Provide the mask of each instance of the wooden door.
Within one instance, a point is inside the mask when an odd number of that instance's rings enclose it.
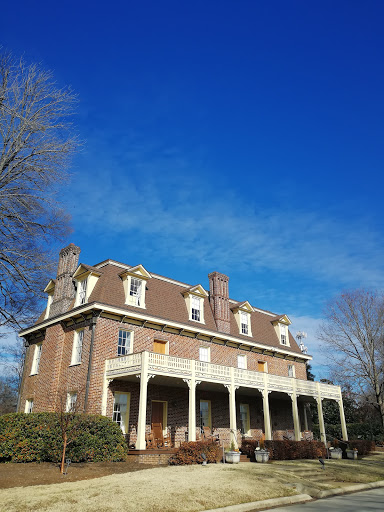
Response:
[[[259,361],[258,364],[258,371],[261,372],[265,372],[266,368],[266,363],[261,361]]]
[[[151,427],[155,440],[155,444],[158,446],[163,443],[163,424],[164,420],[163,416],[164,406],[163,402],[152,402],[152,408]]]
[[[162,354],[166,354],[166,348],[167,342],[163,341],[155,340],[154,342],[153,351],[156,353]]]

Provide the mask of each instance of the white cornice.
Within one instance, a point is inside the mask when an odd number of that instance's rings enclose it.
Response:
[[[312,360],[312,357],[301,353],[300,354],[267,345],[262,343],[245,340],[226,334],[177,322],[169,321],[160,317],[156,317],[134,311],[116,307],[100,303],[94,302],[71,310],[66,313],[44,321],[30,328],[20,331],[19,336],[22,337],[39,330],[44,329],[55,323],[60,322],[78,314],[83,314],[94,309],[100,310],[106,312],[135,319],[141,320],[156,324],[163,324],[172,328],[183,329],[186,331],[204,335],[214,338],[232,342],[239,344],[245,345],[274,353],[284,354],[303,359]]]

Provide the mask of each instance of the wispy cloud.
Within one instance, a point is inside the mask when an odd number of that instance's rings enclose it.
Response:
[[[209,178],[204,179],[177,155],[174,159],[163,158],[156,166],[153,162],[146,166],[137,163],[130,177],[126,177],[121,167],[114,169],[112,163],[101,171],[96,169],[93,174],[76,183],[73,212],[75,222],[88,229],[99,230],[109,237],[119,236],[119,243],[128,247],[131,243],[133,234],[137,243],[142,243],[144,253],[155,247],[159,257],[190,260],[203,266],[210,265],[225,270],[235,265],[255,271],[268,269],[317,280],[337,282],[340,287],[361,286],[379,286],[384,284],[382,249],[378,241],[381,237],[364,223],[346,221],[328,216],[322,212],[287,209],[273,209],[250,202],[245,204],[241,196],[211,183]]]

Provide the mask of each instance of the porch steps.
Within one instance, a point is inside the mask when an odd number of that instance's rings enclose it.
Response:
[[[247,455],[243,454],[241,454],[240,457],[240,462],[251,462],[249,457]]]

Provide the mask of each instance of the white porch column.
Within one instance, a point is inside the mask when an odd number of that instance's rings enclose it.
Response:
[[[317,387],[318,396],[316,397],[318,413],[319,423],[320,436],[320,440],[324,442],[324,443],[327,448],[327,443],[325,429],[323,414],[322,407],[322,401],[320,389],[320,383],[316,383]]]
[[[300,441],[301,439],[300,423],[298,409],[296,392],[292,392],[294,393],[290,393],[290,395],[292,402],[292,410],[294,427],[294,431],[295,441]]]
[[[102,404],[101,409],[101,414],[105,416],[106,416],[107,412],[107,408],[108,388],[109,384],[111,381],[111,379],[107,379],[106,375],[107,367],[107,361],[105,361],[105,368],[103,380]]]
[[[188,384],[189,390],[189,404],[188,427],[188,441],[196,441],[196,385],[201,382],[196,382],[195,377],[195,361],[191,360],[191,379],[182,379]]]
[[[233,441],[235,448],[238,448],[237,437],[237,431],[236,408],[236,400],[235,395],[236,389],[239,388],[235,386],[234,379],[234,368],[230,368],[231,376],[231,384],[226,386],[229,392],[229,402],[230,424],[230,435],[231,445]]]
[[[145,434],[146,426],[147,394],[148,374],[148,367],[149,353],[145,351],[142,353],[141,364],[141,372],[138,376],[140,379],[140,387],[139,408],[138,423],[137,434],[136,449],[143,450],[147,449],[146,448]]]
[[[269,404],[269,399],[268,397],[270,392],[268,389],[268,374],[264,372],[264,389],[259,389],[262,393],[263,397],[263,408],[264,420],[264,424],[265,440],[272,440],[271,424]]]
[[[342,396],[341,391],[341,387],[340,389],[340,398],[337,402],[339,407],[340,418],[342,433],[343,439],[344,441],[348,441],[348,435],[347,431],[345,418],[343,404]]]
[[[307,431],[309,430],[308,427],[307,407],[307,403],[304,403],[303,406],[304,425],[304,430]]]

